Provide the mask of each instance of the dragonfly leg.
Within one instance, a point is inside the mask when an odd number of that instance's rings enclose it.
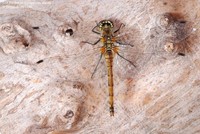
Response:
[[[95,30],[97,26],[98,28],[98,25],[96,26],[92,29],[92,33],[93,32],[97,34],[102,34],[96,31]]]
[[[118,43],[120,45],[127,45],[132,47],[135,46],[130,44],[124,43],[122,43],[118,41],[115,42]]]
[[[120,30],[122,26],[125,26],[122,22],[120,26],[116,31],[113,32],[116,33]]]
[[[99,43],[100,39],[98,39],[95,43],[91,43],[86,41],[82,41],[83,43],[87,43],[93,45],[97,45],[95,44]]]
[[[132,62],[121,55],[117,52],[117,55],[121,57],[123,59],[127,61],[136,68],[136,65]]]
[[[103,54],[101,53],[100,57],[96,66],[91,76],[92,79],[94,75],[97,70],[99,64],[102,58]]]

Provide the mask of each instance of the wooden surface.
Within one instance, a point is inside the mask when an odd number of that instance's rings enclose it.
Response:
[[[96,0],[61,0],[57,1],[35,2],[24,2],[8,1],[0,2],[0,45],[1,49],[0,54],[0,134],[108,134],[193,134],[200,134],[200,77],[199,73],[200,67],[200,49],[199,45],[200,39],[200,5],[198,0],[187,1],[185,0],[169,1],[159,0],[133,0],[104,0],[100,1]],[[113,21],[117,28],[122,22],[126,25],[120,30],[120,35],[124,35],[124,41],[133,44],[134,47],[124,51],[125,56],[137,64],[137,68],[128,65],[124,61],[117,58],[114,64],[114,95],[115,117],[110,117],[109,112],[107,78],[105,62],[102,62],[93,79],[90,78],[93,71],[98,60],[100,52],[97,48],[101,46],[99,43],[96,48],[81,41],[95,42],[100,36],[90,32],[96,23],[104,19],[108,19]],[[68,29],[74,30],[72,35],[65,30],[72,31]]]

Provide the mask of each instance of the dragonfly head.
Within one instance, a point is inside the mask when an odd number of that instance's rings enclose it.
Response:
[[[99,22],[98,26],[100,30],[101,31],[110,31],[114,26],[112,22],[108,20],[104,20],[100,22]]]

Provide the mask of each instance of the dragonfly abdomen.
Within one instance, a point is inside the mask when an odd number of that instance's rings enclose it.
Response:
[[[113,116],[114,116],[114,102],[113,95],[114,97],[113,86],[113,55],[112,51],[108,50],[107,50],[105,54],[106,64],[107,64],[107,68],[108,74],[107,72],[108,76],[108,83],[109,97],[110,111],[110,115]]]

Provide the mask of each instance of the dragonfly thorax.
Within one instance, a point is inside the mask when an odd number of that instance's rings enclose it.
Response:
[[[111,43],[106,43],[105,45],[107,53],[108,52],[112,52],[113,44]]]
[[[114,36],[103,35],[101,39],[102,43],[105,44],[109,44],[113,43],[113,39],[111,38]]]

